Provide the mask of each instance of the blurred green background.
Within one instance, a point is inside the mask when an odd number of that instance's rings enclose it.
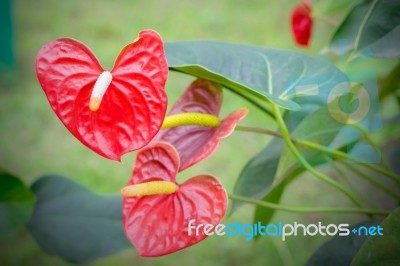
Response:
[[[134,40],[140,30],[148,28],[157,30],[165,41],[196,39],[206,39],[265,46],[273,48],[294,50],[314,55],[326,45],[335,28],[323,19],[316,19],[311,48],[307,50],[296,47],[291,38],[289,23],[290,11],[298,1],[275,1],[205,0],[157,1],[151,0],[121,1],[91,0],[87,1],[15,0],[12,4],[16,65],[16,70],[0,73],[0,166],[20,177],[29,185],[41,175],[57,173],[69,177],[99,193],[116,193],[129,179],[136,153],[125,155],[122,164],[102,158],[85,147],[71,135],[53,113],[36,79],[34,66],[35,56],[40,47],[51,40],[61,37],[70,37],[80,40],[92,49],[105,69],[110,69],[115,58],[124,45]],[[293,237],[284,242],[277,238],[261,238],[258,242],[246,241],[245,237],[211,236],[201,243],[174,254],[154,259],[141,259],[133,248],[109,257],[95,261],[92,265],[169,265],[177,263],[184,265],[303,265],[308,258],[327,238],[311,237]],[[184,180],[196,174],[209,173],[219,177],[227,190],[231,192],[240,171],[250,157],[257,153],[269,141],[269,137],[252,135],[237,132],[222,142],[221,147],[213,157],[180,174],[177,181]],[[0,239],[0,265],[69,265],[59,258],[44,254],[25,229]],[[328,186],[307,175],[290,184],[283,199],[283,204],[315,206],[343,206],[349,203]],[[318,214],[297,214],[278,212],[273,221],[311,223],[321,221],[325,223],[338,222],[352,223],[366,218],[358,215]],[[275,129],[274,123],[246,102],[226,91],[222,115],[244,106],[250,107],[250,115],[240,124]],[[344,1],[315,1],[315,16],[329,14],[331,20],[339,22],[352,5]],[[170,73],[167,85],[170,106],[194,78],[178,73]],[[238,221],[242,223],[251,223],[254,207],[246,204],[231,216],[224,219],[223,223]],[[329,173],[331,169],[327,168],[323,170]]]

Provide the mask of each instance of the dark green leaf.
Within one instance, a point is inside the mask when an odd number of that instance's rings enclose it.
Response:
[[[338,54],[342,54],[352,50],[356,53],[374,57],[400,57],[400,1],[394,0],[372,0],[366,1],[356,6],[349,14],[337,30],[333,37],[330,44],[329,49]]]
[[[281,153],[284,147],[284,143],[282,139],[274,139],[259,153],[252,158],[248,162],[241,172],[238,179],[235,184],[234,190],[234,194],[257,199],[261,199],[267,194],[274,179],[278,165]],[[237,201],[233,201],[231,211],[234,211],[244,203]]]
[[[261,207],[257,205],[256,208],[253,219],[253,223],[256,224],[260,222],[260,223],[264,225],[269,224],[273,217],[275,213],[275,209],[268,209],[264,207]],[[278,203],[279,203],[282,196],[285,188],[287,184],[289,182],[289,178],[288,178],[284,180],[288,182],[284,182],[283,182],[279,185],[269,192],[267,194],[262,200],[263,201],[277,204]],[[257,240],[260,236],[261,235],[256,234],[253,240]],[[298,173],[294,174],[297,175]]]
[[[354,258],[352,265],[356,266],[361,265],[400,265],[400,208],[398,208],[390,214],[381,224],[381,226],[383,229],[383,236],[375,235],[377,236],[370,236]]]
[[[23,226],[27,223],[32,212],[35,200],[35,196],[29,188],[27,188],[21,180],[14,176],[4,172],[0,172],[0,236],[7,234],[14,231]]]
[[[400,176],[400,163],[399,165],[400,159],[400,142],[398,139],[397,141],[393,141],[389,142],[390,148],[388,152],[388,162],[390,167],[394,173],[398,176]]]
[[[62,257],[64,260],[75,263],[88,263],[98,258],[116,253],[121,250],[131,246],[124,234],[122,224],[122,198],[118,195],[99,195],[76,183],[71,180],[61,176],[46,176],[38,180],[32,185],[32,189],[36,195],[38,200],[32,217],[27,227],[35,239],[45,252]]]
[[[307,262],[305,266],[318,266],[322,265],[327,266],[348,266],[357,252],[363,244],[367,238],[367,236],[361,235],[360,236],[351,233],[347,236],[336,236],[322,245],[312,256]],[[353,227],[349,229],[356,228],[361,226],[365,226],[367,227],[377,225],[370,222],[364,222]]]
[[[349,79],[331,63],[321,57],[312,57],[289,51],[276,50],[260,47],[218,42],[204,41],[187,41],[185,42],[170,42],[165,44],[166,53],[170,69],[217,82],[238,93],[244,95],[257,97],[263,100],[268,100],[286,109],[299,110],[300,106],[293,100],[296,96],[314,94],[325,99],[324,92],[330,91],[334,86]]]
[[[272,187],[281,154],[284,147],[283,139],[275,139],[270,143],[264,149],[250,160],[242,170],[234,188],[234,194],[269,202],[274,203],[279,203],[281,197],[286,186],[305,169],[295,169],[284,178],[282,178],[283,182],[276,186]],[[263,224],[268,224],[273,217],[275,210],[257,206],[253,219],[255,223],[260,222]],[[237,201],[233,201],[231,213],[244,204],[244,203]]]
[[[379,98],[381,101],[393,93],[400,90],[400,64],[398,64],[397,67],[392,70],[389,75],[387,75],[385,79],[381,80],[379,86],[380,89],[379,94]]]

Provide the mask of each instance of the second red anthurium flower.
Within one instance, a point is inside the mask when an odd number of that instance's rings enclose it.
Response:
[[[134,42],[127,45],[120,53],[110,71],[104,70],[95,56],[83,43],[69,38],[61,38],[50,42],[40,49],[36,59],[36,71],[38,79],[45,93],[52,108],[59,118],[71,133],[85,145],[97,153],[109,159],[119,160],[124,153],[141,148],[151,141],[159,130],[163,121],[167,105],[167,97],[164,88],[168,73],[168,68],[162,40],[158,33],[152,30],[143,30]]]
[[[180,159],[177,151],[172,145],[162,142],[154,142],[138,152],[132,177],[125,188],[121,190],[123,201],[123,222],[125,234],[135,247],[140,255],[146,257],[153,257],[160,256],[174,252],[195,244],[207,237],[203,230],[199,230],[199,233],[189,233],[188,226],[189,222],[194,220],[194,224],[210,224],[215,227],[225,215],[227,206],[227,197],[225,189],[215,177],[208,175],[198,175],[181,184],[176,183],[176,177],[180,164]]]

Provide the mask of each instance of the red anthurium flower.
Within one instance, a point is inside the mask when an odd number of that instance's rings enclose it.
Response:
[[[190,125],[174,127],[163,129],[158,133],[154,140],[167,142],[173,145],[178,151],[181,161],[180,171],[181,171],[212,155],[217,149],[220,143],[220,139],[227,137],[232,133],[237,123],[247,115],[248,109],[244,108],[233,112],[219,122],[217,126],[213,127],[208,127],[196,125]],[[189,86],[172,108],[167,117],[178,114],[189,113],[200,113],[209,114],[218,117],[222,102],[222,88],[216,84],[210,81],[201,79],[197,79],[189,85]]]
[[[123,223],[126,236],[136,248],[141,256],[152,257],[168,254],[182,249],[197,243],[207,237],[201,229],[198,236],[195,231],[188,230],[188,225],[191,220],[194,225],[201,224],[211,224],[215,227],[221,220],[226,212],[227,204],[227,196],[224,188],[216,178],[208,175],[200,175],[192,178],[181,184],[176,184],[176,177],[179,167],[179,155],[173,146],[167,143],[155,142],[139,151],[131,180],[128,182],[128,186],[120,191],[124,197],[123,204]]]
[[[105,71],[93,53],[81,42],[68,38],[57,39],[46,44],[39,52],[36,59],[36,70],[38,79],[45,93],[52,108],[59,118],[71,133],[85,145],[102,156],[115,160],[119,160],[122,154],[143,147],[156,135],[164,119],[167,103],[167,98],[164,88],[168,73],[168,67],[164,52],[163,42],[157,32],[150,30],[143,30],[139,35],[138,39],[124,48],[117,58],[111,71]]]
[[[301,46],[309,46],[309,43],[311,35],[313,25],[312,12],[312,8],[311,4],[309,0],[304,0],[293,9],[291,17],[292,34],[297,44]]]

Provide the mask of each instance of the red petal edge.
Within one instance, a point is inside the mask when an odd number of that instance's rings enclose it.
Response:
[[[234,130],[238,122],[245,117],[248,113],[248,108],[243,108],[230,113],[226,118],[221,121],[219,126],[213,130],[213,134],[208,140],[201,148],[197,150],[192,153],[190,158],[186,161],[181,163],[180,172],[187,168],[197,163],[202,160],[206,159],[212,155],[218,148],[220,144],[220,139],[228,137]]]
[[[177,251],[195,244],[207,237],[201,229],[197,236],[194,231],[189,235],[188,226],[189,220],[196,220],[192,225],[205,224],[211,224],[215,226],[220,223],[226,212],[227,204],[227,193],[217,178],[209,175],[200,175],[190,179],[179,186],[178,190],[175,194],[138,197],[134,198],[123,198],[123,221],[125,233],[141,256],[148,257],[162,256]],[[179,166],[179,157],[175,149],[170,144],[157,142],[141,150],[138,154],[134,172],[129,184],[146,181],[155,180],[155,176],[165,173],[161,180],[175,181],[173,168],[175,167],[175,174]]]
[[[95,113],[89,110],[89,100],[95,82],[100,74],[104,71],[91,51],[81,42],[68,38],[57,39],[50,42],[40,49],[36,59],[36,70],[38,79],[53,110],[70,132],[85,145],[100,155],[113,160],[119,160],[123,154],[140,148],[147,144],[157,133],[164,119],[167,103],[167,97],[164,87],[168,73],[168,67],[161,38],[155,31],[146,30],[141,32],[137,41],[126,46],[119,55],[112,71],[113,79],[103,98],[99,109]]]
[[[310,1],[304,1],[299,4],[293,9],[291,18],[292,34],[296,43],[301,46],[308,47],[311,36],[311,32],[313,27],[313,21],[311,16],[312,8]]]

